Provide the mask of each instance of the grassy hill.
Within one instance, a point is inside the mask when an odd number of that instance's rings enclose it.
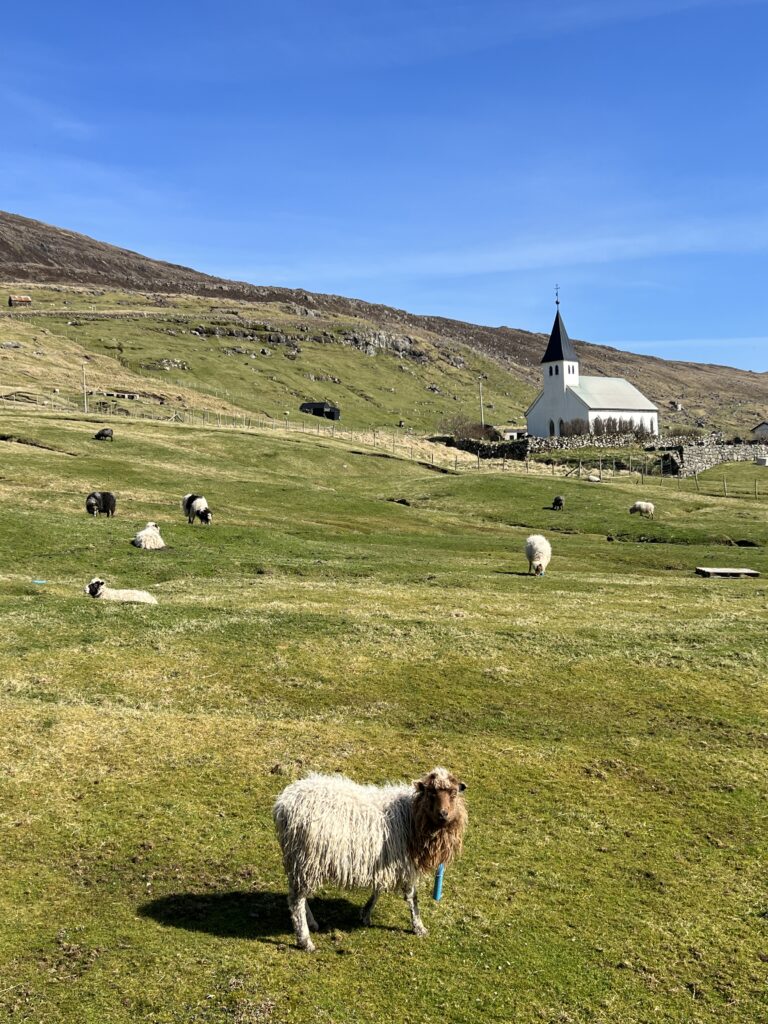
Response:
[[[302,348],[298,359],[304,372],[342,380],[342,385],[326,379],[328,393],[345,402],[356,422],[369,426],[389,425],[392,415],[419,429],[434,431],[448,401],[467,402],[476,416],[475,391],[479,372],[488,375],[487,421],[499,423],[519,417],[540,386],[539,364],[547,336],[509,327],[491,327],[409,312],[352,298],[228,281],[112,246],[78,234],[0,211],[0,279],[10,291],[34,291],[35,309],[29,313],[32,323],[58,333],[70,318],[49,322],[36,314],[62,307],[99,314],[98,325],[73,332],[87,346],[128,343],[127,364],[132,354],[161,348],[171,360],[188,350],[182,332],[193,325],[178,316],[202,317],[201,325],[237,339],[226,331],[239,330],[249,336],[260,331],[281,336],[286,352]],[[745,433],[768,414],[768,373],[754,373],[727,367],[658,359],[585,342],[576,342],[584,374],[626,376],[661,408],[663,426],[689,426],[701,421],[709,428]],[[240,396],[255,390],[278,407],[296,398],[305,381],[273,369],[261,376],[259,357],[238,379],[218,361],[198,363],[181,384],[228,390],[233,383]],[[404,374],[399,383],[387,372],[366,373],[380,354],[388,354],[412,370],[417,362],[416,389],[410,388]],[[113,313],[130,309],[154,314],[134,323],[132,330],[114,321]],[[430,385],[445,387],[446,402],[435,402],[420,391]],[[369,355],[369,362],[349,359],[348,347]],[[245,348],[258,336],[229,346]],[[673,411],[671,402],[682,402],[682,411]],[[70,287],[82,288],[80,302]],[[581,326],[568,322],[573,335]],[[244,321],[234,327],[232,316]]]
[[[48,447],[0,441],[5,562],[0,581],[0,788],[3,813],[0,1020],[228,1024],[235,1022],[606,1022],[750,1022],[765,1017],[766,687],[765,581],[699,580],[692,567],[738,560],[768,571],[768,502],[653,489],[658,519],[641,523],[625,511],[640,489],[619,479],[603,486],[558,479],[567,510],[551,512],[552,479],[494,473],[446,475],[333,438],[128,421],[113,446],[93,443],[91,419],[0,411],[0,433]],[[409,936],[404,902],[383,897],[369,931],[356,925],[362,896],[329,890],[313,903],[323,929],[314,958],[294,951],[269,807],[286,782],[310,770],[342,771],[364,781],[409,779],[436,763],[447,763],[467,781],[470,821],[464,858],[448,870],[441,904],[424,897],[425,941]],[[116,586],[151,588],[158,607],[110,605],[85,598],[81,587],[98,572]],[[554,561],[542,580],[524,576],[523,539],[534,529],[552,538]],[[213,528],[188,527],[177,502],[191,488],[206,495],[216,516]],[[94,486],[116,490],[119,510],[114,520],[87,518],[83,498]],[[159,522],[169,550],[140,553],[127,542],[148,518]],[[760,545],[747,551],[728,546],[734,536]]]

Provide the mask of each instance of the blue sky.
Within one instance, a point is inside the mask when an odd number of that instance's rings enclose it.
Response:
[[[562,311],[572,336],[649,354],[768,370],[768,333],[761,304],[768,270],[768,135],[766,131],[768,0],[439,0],[249,2],[133,4],[129,7],[73,1],[70,5],[37,3],[15,23],[0,65],[0,91],[5,125],[0,146],[0,207],[170,261],[227,277],[354,296],[424,313],[543,331],[552,326],[554,282],[561,284]]]

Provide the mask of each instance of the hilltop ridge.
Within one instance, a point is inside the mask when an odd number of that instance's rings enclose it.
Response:
[[[517,381],[522,403],[532,398],[540,383],[539,364],[548,335],[505,326],[491,327],[430,315],[422,315],[356,298],[226,280],[181,265],[153,259],[74,232],[0,210],[0,280],[29,285],[69,286],[122,291],[148,296],[193,296],[232,304],[245,303],[253,317],[261,307],[291,343],[307,340],[306,328],[298,330],[297,323],[312,323],[315,336],[329,342],[359,337],[373,351],[393,345],[428,343],[420,349],[426,361],[436,358],[462,359],[459,353],[472,350],[504,371],[504,391],[510,391],[508,374]],[[575,344],[585,374],[627,377],[660,407],[663,422],[668,426],[702,424],[745,432],[768,412],[768,375],[724,366],[665,360],[577,340]],[[348,327],[346,339],[333,332],[342,320]],[[679,412],[671,406],[679,402],[684,407]]]

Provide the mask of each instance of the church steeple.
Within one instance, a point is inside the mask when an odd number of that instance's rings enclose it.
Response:
[[[558,362],[563,361],[578,362],[578,356],[574,347],[570,340],[560,313],[558,299],[557,304],[558,308],[547,348],[540,363]]]
[[[579,358],[574,346],[569,337],[560,313],[559,286],[556,287],[556,301],[557,311],[547,347],[541,361],[544,367],[544,387],[546,392],[557,392],[565,396],[567,387],[579,387]]]

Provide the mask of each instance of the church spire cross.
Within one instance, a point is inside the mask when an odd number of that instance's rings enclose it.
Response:
[[[556,306],[559,308],[560,303],[559,294],[560,287],[558,283],[555,286]]]

